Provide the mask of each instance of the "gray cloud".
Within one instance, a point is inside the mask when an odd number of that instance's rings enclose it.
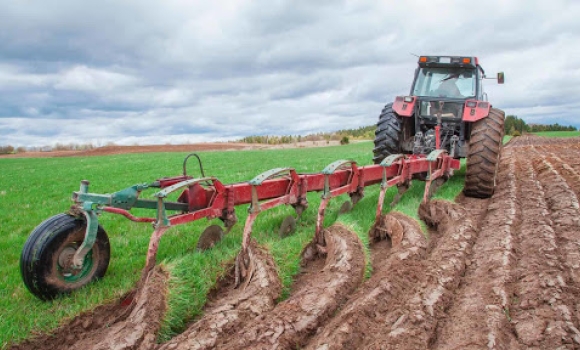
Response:
[[[409,53],[476,55],[490,76],[501,70],[506,72],[506,85],[498,86],[491,81],[485,86],[493,104],[530,122],[554,123],[580,125],[575,116],[578,105],[573,98],[580,94],[580,21],[580,4],[576,1],[489,1],[470,4],[456,0],[390,2],[328,1],[251,1],[223,0],[210,2],[152,1],[99,1],[47,0],[34,4],[19,2],[1,2],[0,8],[0,144],[35,145],[76,142],[134,144],[228,140],[255,134],[301,134],[374,124],[381,107],[398,95],[408,93],[417,60]]]

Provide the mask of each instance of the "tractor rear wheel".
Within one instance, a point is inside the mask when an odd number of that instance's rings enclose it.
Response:
[[[499,109],[491,108],[488,117],[476,121],[472,127],[467,158],[467,168],[465,177],[464,194],[469,197],[482,198],[488,198],[492,196],[494,191],[504,133],[504,125],[505,113]]]
[[[79,268],[75,268],[72,263],[74,254],[83,241],[86,229],[86,221],[66,214],[60,214],[47,219],[35,228],[24,245],[20,261],[20,267],[23,280],[29,291],[41,300],[51,300],[59,295],[69,293],[84,286],[92,281],[103,277],[108,267],[110,256],[110,245],[106,232],[99,224],[96,240],[92,248],[84,258],[83,265]]]
[[[375,164],[379,164],[383,159],[392,154],[396,154],[401,153],[400,139],[401,127],[401,120],[394,112],[392,108],[392,103],[390,103],[385,106],[380,115],[375,134],[374,147],[373,151],[374,155],[373,160]]]

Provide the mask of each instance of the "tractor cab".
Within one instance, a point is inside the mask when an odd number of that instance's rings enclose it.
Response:
[[[484,75],[484,70],[479,66],[477,57],[442,57],[436,56],[432,57],[422,56],[419,60],[419,66],[416,71],[415,78],[412,86],[411,95],[423,97],[439,99],[443,98],[458,99],[474,99],[483,100],[483,94],[480,83]]]
[[[411,95],[417,97],[419,117],[427,119],[429,124],[430,119],[436,118],[436,114],[439,110],[439,102],[443,102],[442,111],[444,118],[458,119],[462,117],[465,100],[476,100],[485,101],[486,97],[483,91],[481,82],[484,76],[484,71],[478,63],[477,57],[441,56],[420,56],[419,61],[419,66],[416,71],[414,80],[411,90]],[[436,122],[432,119],[431,123]]]

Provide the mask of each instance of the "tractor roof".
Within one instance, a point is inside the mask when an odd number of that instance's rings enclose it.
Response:
[[[420,56],[418,61],[419,67],[447,67],[470,68],[475,68],[479,65],[477,57],[461,56]]]

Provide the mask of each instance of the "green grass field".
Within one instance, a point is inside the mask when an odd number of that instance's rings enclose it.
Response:
[[[180,174],[184,153],[149,153],[80,158],[0,159],[0,253],[3,263],[0,267],[0,347],[5,348],[9,343],[21,340],[35,333],[48,331],[81,312],[118,298],[134,286],[144,265],[149,238],[152,231],[150,224],[134,223],[120,216],[105,213],[98,219],[109,235],[111,243],[111,263],[104,279],[68,296],[49,302],[41,302],[29,293],[21,280],[19,266],[21,250],[30,232],[45,219],[69,209],[71,192],[78,190],[80,180],[87,179],[91,181],[90,192],[110,193],[138,183],[149,182],[160,177]],[[170,229],[161,241],[157,259],[170,270],[169,310],[164,321],[160,339],[164,340],[181,331],[186,324],[198,315],[204,304],[206,293],[239,250],[247,206],[236,207],[239,222],[230,234],[213,249],[204,253],[194,252],[199,232],[212,223],[204,220]],[[336,147],[224,152],[200,152],[206,174],[215,176],[225,183],[249,180],[260,173],[272,168],[290,166],[303,173],[320,172],[325,166],[338,159],[354,159],[361,165],[370,165],[373,145],[371,141]],[[287,296],[293,276],[299,270],[299,255],[303,247],[313,236],[320,194],[312,193],[308,197],[310,206],[298,223],[296,234],[283,240],[278,237],[277,230],[285,216],[293,213],[292,207],[280,207],[260,214],[254,226],[253,237],[270,250],[275,258],[285,287],[283,298]],[[378,194],[378,185],[366,188],[366,196],[350,213],[337,217],[338,208],[348,197],[333,199],[326,215],[325,227],[338,220],[349,226],[367,243],[367,233],[373,222]],[[423,183],[416,182],[394,209],[415,217],[423,192]],[[452,200],[462,190],[464,168],[436,192],[436,197]],[[386,201],[386,209],[397,189],[389,189]],[[155,191],[145,191],[141,198],[149,198]],[[153,212],[141,210],[136,214],[153,216]],[[190,172],[196,172],[195,164],[191,161]]]
[[[576,137],[580,136],[580,131],[548,131],[544,132],[540,132],[532,133],[535,135],[547,137]]]

